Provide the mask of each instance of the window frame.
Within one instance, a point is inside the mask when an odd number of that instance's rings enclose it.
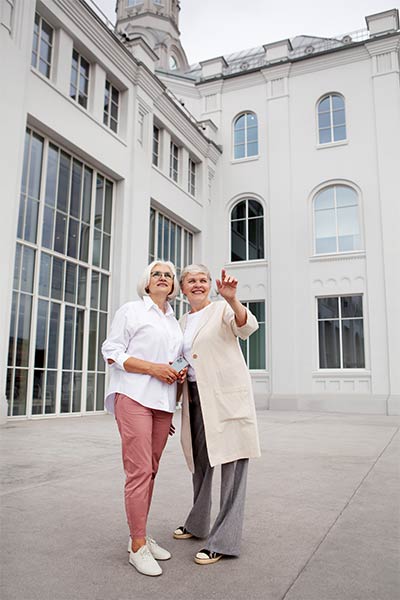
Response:
[[[38,11],[35,11],[34,22],[34,27],[31,52],[31,67],[47,79],[51,80],[53,67],[53,57],[55,30],[46,19],[44,19]],[[51,43],[49,44],[42,39],[43,23],[51,30]],[[50,61],[44,60],[41,54],[42,41],[50,50]],[[35,34],[35,26],[38,26],[38,40],[37,49],[34,48]],[[48,74],[44,73],[40,68],[41,62],[45,63],[48,67]],[[40,19],[38,23],[36,23],[36,18]],[[37,56],[33,62],[33,56]]]
[[[240,113],[233,119],[232,130],[232,158],[233,162],[258,159],[260,150],[259,145],[259,130],[258,117],[256,112],[249,110]],[[256,128],[256,141],[248,141],[248,133],[249,127],[246,119],[250,116],[254,116],[256,125],[250,128],[251,129]],[[244,130],[244,142],[236,143],[237,135],[238,131]],[[249,154],[249,144],[257,143],[257,152],[253,154]],[[238,130],[236,126],[240,118],[245,117],[245,126]],[[236,156],[236,148],[244,145],[244,156]]]
[[[119,134],[120,118],[120,103],[121,93],[119,89],[111,83],[110,79],[106,79],[105,83],[104,94],[103,120],[103,124],[110,129],[117,135]],[[112,116],[112,106],[116,107],[117,118]],[[116,92],[117,96],[117,102],[113,98],[113,93]],[[106,109],[106,98],[108,92],[108,106]],[[115,129],[113,128],[112,123],[116,124],[115,125]]]
[[[241,300],[241,302],[246,308],[250,310],[250,304],[263,304],[264,310],[264,320],[262,321],[257,319],[260,328],[245,340],[238,339],[248,369],[253,372],[263,372],[267,371],[267,321],[266,317],[267,313],[266,300],[262,299],[260,300]],[[250,349],[251,343],[255,341],[258,337],[253,337],[261,334],[263,331],[264,340],[263,338],[264,356],[264,366],[252,368],[249,363],[250,361]]]
[[[72,101],[76,103],[84,109],[88,110],[90,91],[90,80],[91,64],[74,46],[72,50],[71,66],[70,81],[69,96]],[[82,76],[87,83],[87,92],[81,92],[80,83],[81,79],[80,77],[80,73],[82,65],[83,60],[87,65],[87,75]],[[78,58],[77,61],[78,66],[76,72],[75,84],[72,79],[72,75],[74,70],[74,54],[76,54]],[[73,86],[75,89],[75,98],[71,93],[71,89]],[[82,96],[85,100],[84,104],[79,100]]]
[[[330,92],[323,95],[316,103],[316,122],[317,146],[321,148],[348,143],[348,133],[346,108],[346,104],[344,95],[338,92]],[[334,125],[334,112],[337,112],[342,109],[344,113],[344,124]],[[320,114],[329,114],[329,127],[320,127]],[[345,131],[345,137],[340,139],[335,140],[334,137],[335,130],[340,127],[344,127]],[[343,105],[340,109],[336,109],[333,106],[333,98],[336,97],[342,99]],[[330,140],[325,142],[321,141],[321,131],[325,131],[329,129],[330,135]],[[323,101],[329,99],[329,111],[320,111],[320,106]]]
[[[190,155],[188,158],[188,192],[191,196],[196,197],[197,177],[197,164]]]
[[[317,371],[322,374],[335,371],[336,372],[345,373],[353,371],[366,371],[367,367],[366,346],[365,309],[365,293],[361,292],[357,293],[348,293],[332,295],[319,295],[315,297],[316,338],[317,340],[317,360],[318,364]],[[364,365],[359,367],[343,367],[344,359],[343,330],[343,321],[354,320],[362,321],[363,340],[363,355]],[[321,367],[320,340],[320,332],[319,323],[325,321],[337,321],[339,325],[338,329],[339,333],[339,357],[340,367]],[[342,317],[342,304],[341,299],[350,297],[361,298],[362,317]],[[319,300],[336,299],[338,306],[338,316],[333,318],[319,318]]]
[[[264,204],[257,198],[253,196],[247,196],[236,200],[232,205],[229,212],[229,262],[234,265],[246,263],[251,263],[262,262],[266,260],[266,213]],[[261,207],[263,212],[262,216],[256,217],[250,217],[251,220],[259,219],[263,220],[262,226],[263,238],[263,256],[260,258],[249,258],[249,228],[248,205],[249,200],[257,202]],[[246,201],[246,214],[245,219],[236,219],[233,221],[245,220],[246,234],[245,241],[246,239],[246,259],[236,260],[232,260],[232,251],[233,247],[232,240],[232,215],[233,211],[240,203]]]
[[[180,170],[179,168],[180,164],[180,147],[176,144],[174,140],[171,139],[170,144],[169,176],[171,180],[178,184],[179,184],[179,180]]]
[[[312,196],[312,216],[313,234],[312,247],[313,257],[322,257],[332,255],[341,255],[357,253],[364,251],[363,242],[363,235],[361,203],[360,194],[359,190],[347,182],[343,182],[337,181],[322,185]],[[354,193],[356,200],[356,205],[351,205],[357,207],[357,219],[359,243],[359,248],[348,250],[339,250],[339,232],[338,217],[337,194],[337,188],[346,188],[350,190]],[[316,217],[317,210],[315,206],[317,200],[321,193],[333,188],[334,200],[334,205],[332,209],[324,209],[334,211],[335,237],[335,250],[326,252],[317,252],[317,240]],[[323,208],[317,211],[322,212]]]

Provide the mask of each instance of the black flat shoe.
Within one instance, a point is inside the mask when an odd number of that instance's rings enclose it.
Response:
[[[222,554],[215,552],[210,551],[206,549],[201,549],[195,556],[194,561],[198,564],[205,565],[212,564],[220,560],[223,556]]]
[[[173,537],[176,539],[188,539],[194,537],[190,532],[188,532],[184,526],[179,526],[173,533]]]

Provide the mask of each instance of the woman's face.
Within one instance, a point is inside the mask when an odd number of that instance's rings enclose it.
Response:
[[[208,296],[211,288],[211,283],[208,277],[205,273],[188,273],[185,277],[182,283],[182,291],[191,305],[195,304],[199,305],[208,300]]]
[[[151,272],[148,287],[148,292],[150,296],[155,294],[160,295],[161,292],[165,292],[165,296],[167,296],[172,292],[174,283],[174,276],[172,272],[168,266],[161,263],[157,263],[153,268]]]

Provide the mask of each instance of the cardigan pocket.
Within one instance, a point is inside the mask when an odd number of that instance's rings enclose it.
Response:
[[[249,395],[248,386],[235,386],[233,387],[225,388],[223,391],[219,390],[215,390],[216,406],[217,415],[219,422],[222,422],[247,419],[251,417],[248,399]]]

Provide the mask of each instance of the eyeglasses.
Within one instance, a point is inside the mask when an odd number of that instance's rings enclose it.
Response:
[[[162,277],[164,277],[167,279],[173,279],[173,275],[169,272],[167,272],[155,271],[151,273],[151,276],[158,279]]]

